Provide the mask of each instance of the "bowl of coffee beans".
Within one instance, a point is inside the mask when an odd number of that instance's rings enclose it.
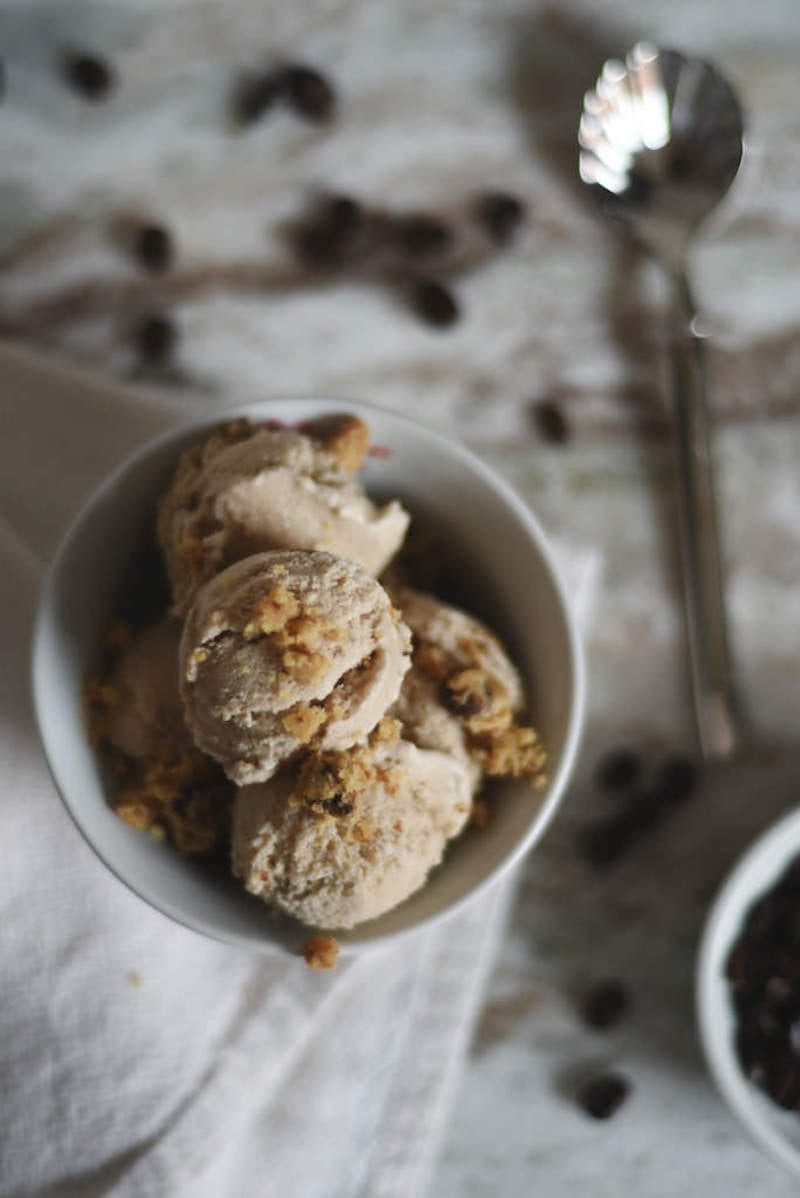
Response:
[[[700,1037],[710,1070],[724,1099],[760,1147],[800,1178],[800,811],[795,811],[775,824],[751,846],[728,877],[711,909],[701,944],[697,974],[697,1007]]]

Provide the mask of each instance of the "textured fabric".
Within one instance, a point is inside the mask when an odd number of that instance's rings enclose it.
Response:
[[[67,817],[48,776],[33,727],[28,680],[28,643],[38,586],[63,524],[87,492],[124,452],[177,419],[170,407],[1,350],[0,409],[6,434],[0,443],[0,587],[2,591],[0,698],[0,847],[0,932],[3,986],[0,1014],[0,1196],[40,1195],[52,1198],[218,1198],[296,1194],[308,1198],[410,1198],[422,1192],[458,1064],[462,1058],[513,880],[441,926],[346,963],[333,974],[316,974],[300,962],[264,959],[212,942],[173,924],[127,891],[93,855]],[[586,561],[575,558],[582,581],[587,584]]]

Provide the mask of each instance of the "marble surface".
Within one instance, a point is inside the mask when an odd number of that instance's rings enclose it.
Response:
[[[628,3],[551,4],[497,0],[263,2],[27,0],[0,9],[0,51],[6,63],[6,94],[0,106],[0,333],[117,378],[139,378],[191,409],[222,408],[234,398],[317,391],[369,400],[410,413],[468,440],[520,490],[553,534],[603,551],[603,574],[589,646],[590,716],[580,774],[555,828],[527,865],[430,1191],[439,1198],[556,1193],[578,1183],[595,1198],[627,1192],[647,1198],[786,1196],[792,1183],[745,1141],[706,1078],[694,1033],[691,999],[693,953],[704,909],[735,853],[797,796],[800,533],[800,129],[795,89],[800,33],[795,0],[714,0]],[[611,743],[642,747],[650,760],[689,743],[690,731],[672,550],[671,465],[662,385],[661,294],[655,273],[603,230],[574,185],[574,129],[580,98],[602,59],[643,35],[716,57],[741,90],[749,114],[747,163],[734,194],[696,251],[695,277],[708,328],[733,626],[745,694],[759,749],[705,782],[702,793],[612,870],[593,873],[575,852],[576,835],[606,804],[590,781],[598,753]],[[465,317],[451,332],[434,332],[415,322],[394,290],[367,281],[309,280],[294,267],[280,229],[318,187],[336,187],[390,205],[449,207],[484,185],[512,189],[527,200],[531,216],[516,247],[455,282]],[[324,67],[340,90],[336,124],[319,130],[284,112],[238,135],[228,129],[225,101],[235,72],[268,52],[296,56]],[[178,239],[176,268],[166,277],[144,277],[108,237],[114,219],[131,210],[165,221]],[[63,89],[52,60],[68,43],[108,53],[119,71],[119,86],[107,104],[89,105]],[[609,1125],[592,1124],[577,1112],[570,1097],[584,1068],[615,1062],[634,1082],[633,1098]],[[574,1001],[596,977],[624,977],[635,996],[630,1019],[605,1037],[580,1029]],[[129,342],[131,324],[144,311],[171,312],[181,333],[174,367],[144,375]],[[573,435],[563,448],[541,441],[531,411],[542,398],[561,403]]]

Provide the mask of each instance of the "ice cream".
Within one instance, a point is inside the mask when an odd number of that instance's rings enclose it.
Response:
[[[390,710],[391,714],[402,723],[405,737],[420,748],[446,753],[462,764],[467,771],[474,791],[478,789],[482,781],[482,769],[470,755],[465,730],[462,723],[448,708],[442,700],[440,682],[418,667],[412,664],[404,679],[398,699]]]
[[[198,747],[216,759],[239,786],[264,781],[301,749],[343,750],[365,739],[395,700],[409,664],[410,636],[383,588],[364,568],[345,558],[323,552],[279,551],[249,556],[204,584],[187,617],[180,648],[180,688],[188,725]]]
[[[162,759],[174,758],[195,748],[185,722],[178,687],[178,654],[181,626],[173,620],[164,619],[156,624],[139,632],[120,658],[110,682],[114,701],[108,707],[106,728],[108,739],[118,749],[135,759],[155,758]]]
[[[414,637],[412,667],[406,676],[392,714],[402,722],[405,737],[421,747],[448,753],[470,768],[474,785],[480,784],[481,773],[542,778],[546,756],[533,729],[518,722],[525,698],[520,677],[497,637],[477,619],[421,591],[406,587],[393,591],[393,597]]]
[[[332,968],[339,946],[329,932],[379,917],[418,890],[469,819],[479,827],[491,818],[491,799],[477,794],[486,776],[514,776],[544,782],[545,752],[523,716],[525,697],[520,677],[498,638],[477,619],[404,582],[419,577],[419,562],[442,556],[421,537],[401,554],[382,584],[376,579],[402,545],[410,518],[397,502],[376,507],[354,477],[369,448],[369,428],[358,418],[333,416],[293,429],[241,421],[221,426],[183,454],[158,511],[158,534],[172,590],[171,616],[134,636],[122,625],[105,642],[102,671],[85,688],[90,731],[116,781],[113,809],[130,826],[168,839],[182,853],[232,852],[232,870],[250,893],[320,931],[306,942],[304,956],[313,968]]]
[[[116,621],[106,651],[119,656],[107,682],[93,680],[85,689],[92,740],[105,748],[111,770],[119,785],[113,807],[122,820],[135,828],[168,837],[181,853],[208,854],[218,845],[228,823],[232,788],[214,761],[198,750],[186,725],[178,685],[178,654],[181,626],[171,619],[163,619],[131,636],[130,629]]]
[[[382,571],[402,543],[410,518],[397,501],[378,508],[367,496],[354,475],[369,447],[369,431],[364,422],[351,417],[333,417],[310,424],[308,432],[267,428],[242,421],[223,427],[182,454],[174,481],[161,502],[158,519],[158,532],[171,585],[175,613],[185,614],[199,586],[224,567],[251,554],[271,549],[327,550],[357,562],[375,576]]]
[[[447,841],[461,831],[467,819],[471,800],[471,783],[465,767],[446,754],[424,750],[404,741],[397,740],[309,759],[304,768],[286,768],[267,783],[240,789],[235,802],[233,833],[233,869],[251,893],[269,901],[309,925],[330,930],[345,929],[378,916],[397,905],[424,884],[431,869],[441,860]]]

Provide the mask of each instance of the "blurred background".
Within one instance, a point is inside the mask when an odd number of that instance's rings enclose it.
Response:
[[[555,827],[526,869],[498,955],[431,1189],[439,1197],[557,1192],[580,1183],[593,1195],[784,1195],[790,1184],[744,1140],[707,1080],[692,1026],[693,951],[703,912],[732,857],[778,812],[796,804],[800,550],[800,118],[796,99],[800,25],[795,0],[669,0],[545,3],[504,0],[342,0],[50,2],[6,2],[0,8],[0,335],[108,378],[141,385],[189,415],[271,395],[327,394],[390,406],[464,439],[518,488],[556,539],[592,559],[589,722],[579,777]],[[734,191],[697,248],[693,269],[709,350],[734,642],[760,752],[702,782],[691,774],[691,729],[674,561],[669,426],[664,383],[661,286],[652,266],[601,224],[576,179],[576,132],[582,97],[604,60],[643,38],[714,59],[739,89],[747,116],[748,157]],[[596,849],[614,801],[597,771],[618,748],[631,752],[638,788],[652,794],[678,762],[690,765],[674,803],[622,853]],[[629,1099],[611,1124],[593,1123],[572,1100],[586,1069],[621,1069],[632,1085]],[[582,997],[602,978],[624,983],[627,1015],[606,1033],[578,1018]],[[391,253],[352,252],[347,228],[364,214],[394,231]]]

